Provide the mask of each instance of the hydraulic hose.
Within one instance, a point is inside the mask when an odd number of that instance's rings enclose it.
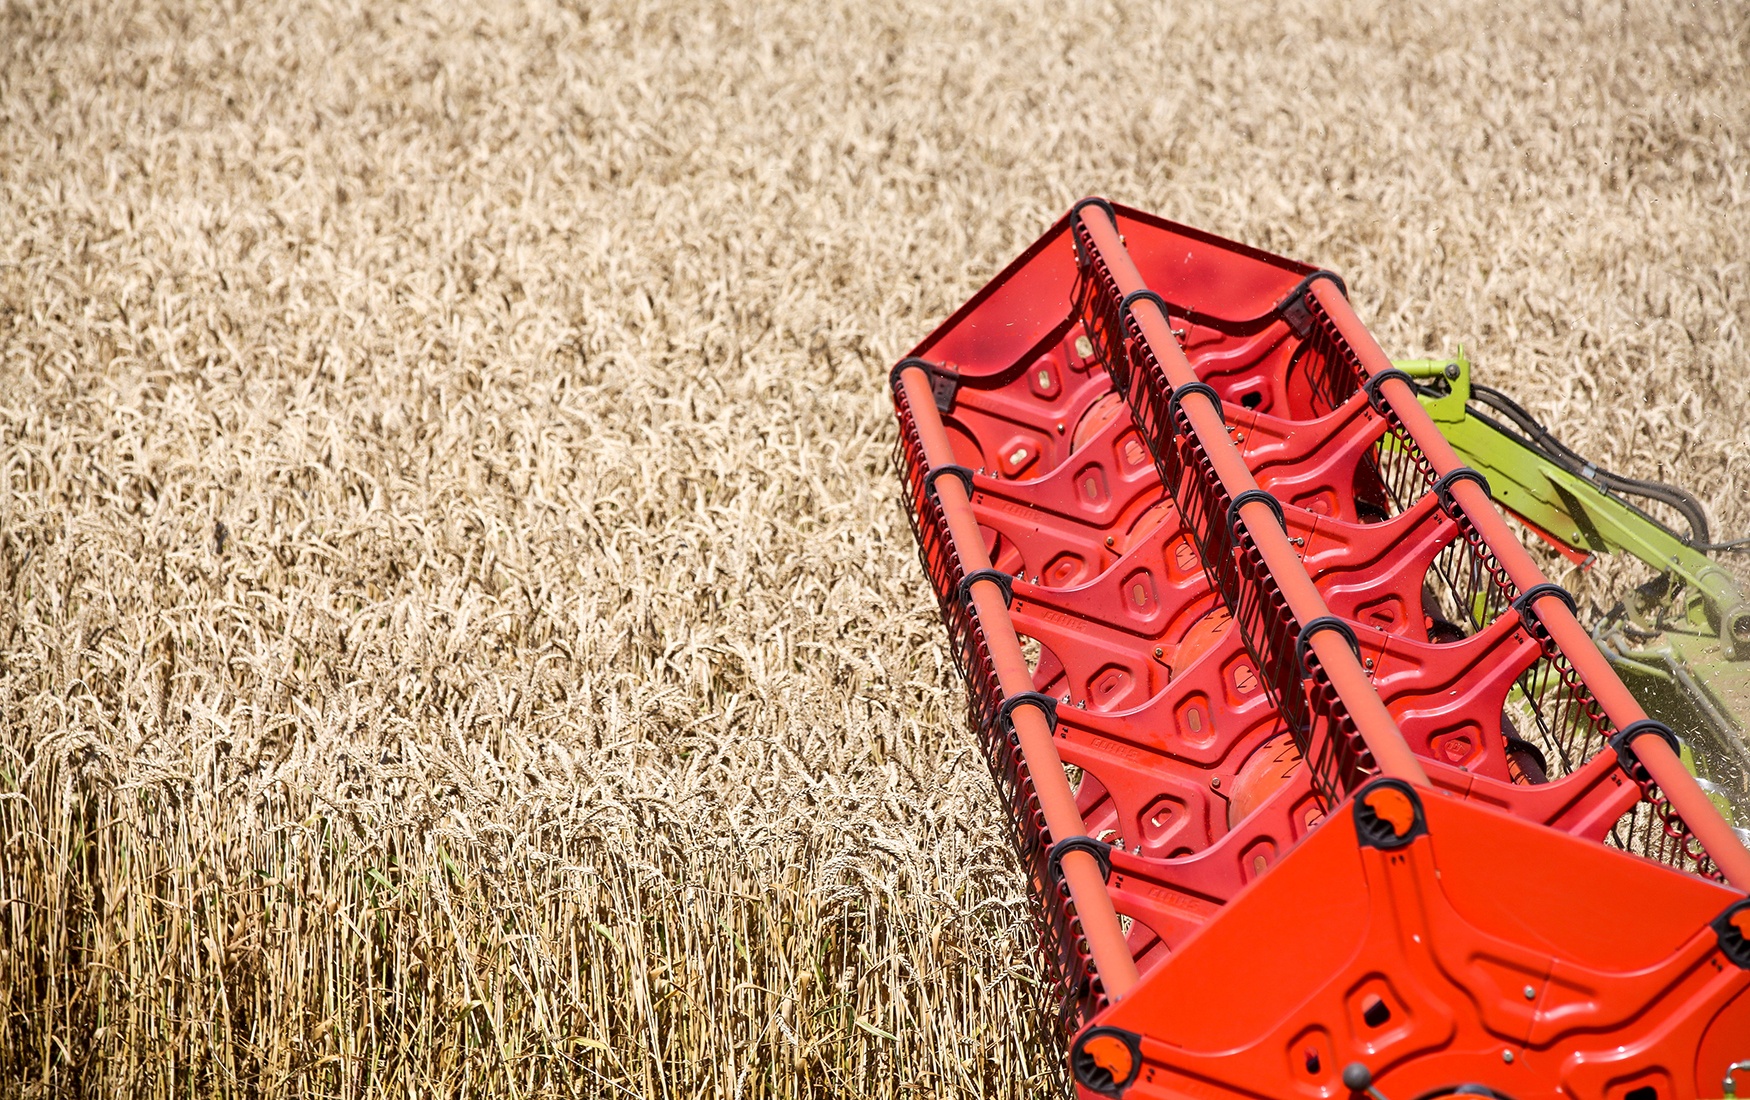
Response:
[[[1750,545],[1750,539],[1718,544],[1711,543],[1709,526],[1704,507],[1696,497],[1681,488],[1657,481],[1626,477],[1602,468],[1575,452],[1557,439],[1523,407],[1504,393],[1491,387],[1472,382],[1471,395],[1478,402],[1506,417],[1519,429],[1521,441],[1558,466],[1609,491],[1658,501],[1671,507],[1681,515],[1691,529],[1688,538],[1652,516],[1645,516],[1695,549],[1704,551],[1730,549]],[[1485,417],[1493,427],[1505,431],[1503,426]]]

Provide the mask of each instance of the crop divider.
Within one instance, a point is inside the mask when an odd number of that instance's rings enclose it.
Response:
[[[1138,971],[1106,882],[1111,866],[1093,851],[1065,769],[1053,740],[1056,719],[1049,701],[1038,695],[1008,608],[1011,593],[992,567],[972,505],[968,478],[962,478],[938,409],[930,373],[918,360],[908,360],[894,371],[893,383],[901,424],[899,464],[906,472],[905,491],[924,565],[938,594],[959,670],[971,689],[973,726],[982,733],[1039,898],[1054,898],[1058,904],[1045,906],[1045,925],[1068,1012],[1078,1004],[1084,1020],[1137,985]]]

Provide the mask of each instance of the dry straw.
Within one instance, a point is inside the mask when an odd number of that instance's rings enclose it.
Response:
[[[11,1096],[1022,1097],[1061,1087],[1019,886],[896,497],[885,366],[1088,190],[1342,270],[1389,350],[1432,355],[1464,340],[1484,372],[1609,466],[1698,485],[1724,532],[1746,530],[1750,23],[1736,5],[1570,4],[1492,13],[1473,4],[916,4],[198,3],[0,2],[0,1094]]]

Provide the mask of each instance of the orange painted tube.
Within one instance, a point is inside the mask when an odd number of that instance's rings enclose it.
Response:
[[[1431,782],[1354,653],[1343,639],[1329,630],[1312,634],[1309,644],[1367,744],[1382,774],[1425,785]],[[1297,621],[1305,624],[1330,613],[1276,519],[1275,513],[1262,502],[1253,502],[1239,509],[1260,552]],[[1260,532],[1278,532],[1280,537],[1260,538]]]
[[[1383,774],[1427,786],[1429,779],[1352,650],[1331,632],[1319,632],[1309,642]],[[1305,624],[1330,613],[1272,510],[1261,501],[1241,506],[1240,514],[1296,620]],[[1204,395],[1193,391],[1180,404],[1230,500],[1259,486],[1226,431],[1219,408]],[[1138,328],[1173,391],[1199,380],[1156,303],[1142,298],[1133,309]],[[1088,204],[1078,214],[1099,256],[1105,261],[1122,295],[1148,289],[1124,245],[1114,222]]]
[[[1120,999],[1138,983],[1139,975],[1098,860],[1086,851],[1072,850],[1063,854],[1060,866],[1098,974],[1109,998]],[[1059,840],[1087,833],[1045,715],[1038,706],[1017,706],[1011,714],[1016,736],[1051,836]],[[1034,690],[1035,686],[999,583],[985,578],[970,585],[970,594],[1002,692],[1007,698]],[[957,478],[945,477],[936,480],[936,491],[963,571],[968,574],[992,567],[966,488]],[[900,379],[917,428],[929,469],[954,464],[952,447],[939,416],[926,372],[915,366],[901,372]]]
[[[1630,743],[1638,759],[1729,882],[1739,889],[1750,890],[1750,853],[1669,745],[1657,734],[1645,734]],[[1648,717],[1624,684],[1565,602],[1556,595],[1545,595],[1531,602],[1538,619],[1618,729]],[[1549,581],[1536,562],[1522,546],[1482,486],[1467,480],[1452,485],[1453,502],[1464,512],[1521,593]],[[1393,377],[1379,385],[1379,393],[1440,476],[1464,465],[1406,382]],[[1325,279],[1312,283],[1311,292],[1354,349],[1368,378],[1391,368],[1391,363],[1338,288]]]

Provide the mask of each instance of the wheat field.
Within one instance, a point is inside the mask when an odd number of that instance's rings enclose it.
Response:
[[[1697,488],[1724,536],[1750,532],[1750,10],[1730,3],[1189,3],[797,4],[411,0],[0,0],[0,1097],[1039,1097],[1065,1087],[1018,876],[897,496],[886,368],[1084,193],[1096,193],[1339,271],[1388,352],[1440,355],[1462,341],[1480,371],[1609,467]]]

